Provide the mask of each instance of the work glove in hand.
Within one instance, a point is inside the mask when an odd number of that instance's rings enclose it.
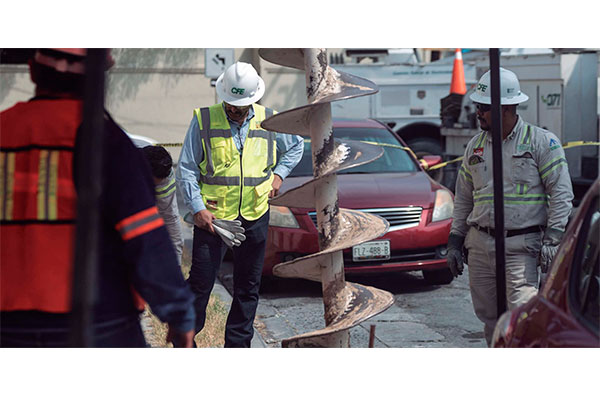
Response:
[[[551,228],[547,228],[544,233],[540,255],[540,266],[542,273],[547,273],[553,259],[556,254],[564,233],[564,232],[557,229]]]
[[[240,225],[242,225],[241,221],[237,220],[231,220],[215,219],[214,221],[213,219],[213,224],[229,231],[233,233],[244,233],[245,229]]]
[[[240,243],[246,239],[246,237],[244,234],[245,230],[242,226],[241,221],[237,220],[232,220],[215,219],[213,222],[213,226],[217,226],[230,232],[234,235],[235,240],[240,242]]]
[[[448,239],[447,252],[447,263],[454,277],[457,277],[462,274],[464,268],[463,261],[463,245],[466,237],[455,234],[450,234]]]
[[[214,220],[213,223],[213,227],[215,231],[221,238],[227,246],[231,248],[235,246],[239,246],[247,237],[243,234],[244,230],[239,220],[240,224],[229,224],[223,223],[224,220]],[[231,227],[235,232],[233,232],[220,226],[226,226],[226,225]],[[231,223],[235,221],[225,221]],[[222,221],[220,222],[215,222],[217,221]]]

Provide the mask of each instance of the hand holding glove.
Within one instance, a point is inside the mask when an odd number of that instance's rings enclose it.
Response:
[[[209,223],[205,229],[212,233],[216,234],[221,237],[221,238],[227,246],[231,248],[235,246],[239,246],[246,238],[244,234],[245,230],[241,225],[241,221],[237,220],[232,220],[232,221],[220,219],[212,219],[211,223]],[[199,226],[195,218],[191,213],[187,213],[184,218],[184,221],[190,224]],[[210,226],[210,229],[207,227]]]
[[[218,219],[212,220],[212,225],[214,230],[221,238],[227,246],[231,248],[235,246],[239,246],[246,238],[244,234],[245,230],[241,225],[241,221],[237,220],[231,220],[233,221]]]
[[[454,277],[457,277],[462,274],[464,268],[463,263],[463,246],[465,239],[465,237],[455,234],[450,234],[448,239],[447,252],[447,263]]]
[[[542,273],[547,273],[553,259],[556,254],[564,233],[564,232],[557,229],[551,228],[547,228],[544,233],[542,241],[542,245],[540,253],[540,266]]]

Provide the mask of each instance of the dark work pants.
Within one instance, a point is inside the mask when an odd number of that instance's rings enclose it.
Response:
[[[268,227],[269,212],[255,221],[248,221],[239,216],[245,231],[246,239],[240,246],[232,248],[234,261],[233,282],[234,289],[232,305],[227,319],[225,333],[225,347],[249,347],[254,333],[253,324],[259,298],[259,291],[263,265]],[[227,248],[221,238],[195,226],[194,230],[192,264],[188,281],[196,297],[194,304],[196,315],[196,333],[200,332],[204,327],[206,315],[206,309],[215,280]]]

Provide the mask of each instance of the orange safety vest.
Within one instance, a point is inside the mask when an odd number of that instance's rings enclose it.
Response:
[[[72,261],[75,230],[76,204],[76,193],[73,181],[73,155],[76,133],[81,121],[81,100],[36,100],[25,103],[19,103],[0,114],[0,298],[0,311],[35,310],[47,312],[62,313],[70,311],[71,303]]]

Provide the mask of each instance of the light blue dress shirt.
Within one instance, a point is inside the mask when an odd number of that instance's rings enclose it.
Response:
[[[177,184],[182,195],[184,203],[190,210],[194,214],[206,208],[201,195],[199,186],[200,172],[198,165],[202,162],[204,156],[198,121],[195,115],[191,121],[181,151],[176,174]],[[277,163],[272,171],[284,180],[301,159],[304,147],[302,136],[276,133],[277,152],[279,156]],[[245,121],[240,125],[228,118],[234,143],[240,153],[248,133],[250,120],[255,116],[252,106]]]

